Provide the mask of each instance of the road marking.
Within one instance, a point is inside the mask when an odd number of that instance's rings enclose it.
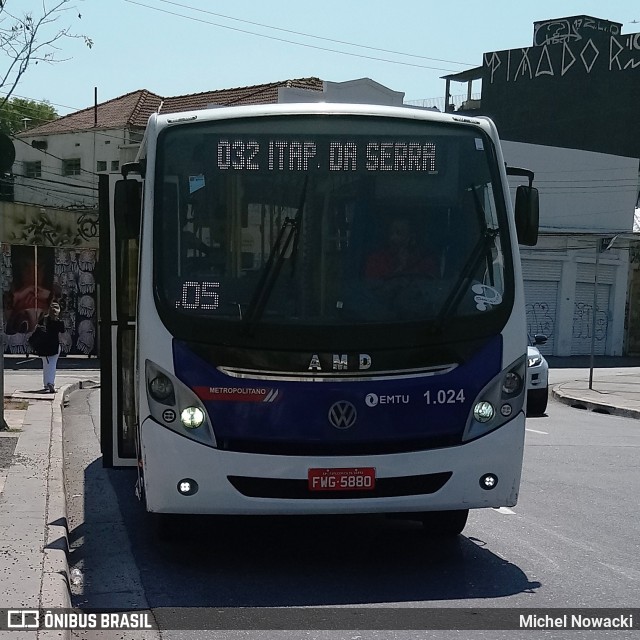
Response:
[[[545,435],[549,435],[548,432],[527,428],[526,427],[526,431],[532,432]]]
[[[512,510],[506,507],[502,507],[498,508],[494,508],[494,511],[504,515],[516,515],[516,513]]]

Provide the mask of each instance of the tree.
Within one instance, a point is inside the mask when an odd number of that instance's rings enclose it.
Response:
[[[24,129],[33,127],[55,119],[59,116],[56,111],[48,102],[39,102],[32,100],[19,98],[6,101],[0,108],[0,131],[9,135],[15,134]]]
[[[0,93],[0,110],[7,103],[22,77],[30,65],[42,62],[53,63],[63,61],[59,57],[59,41],[70,38],[81,38],[90,49],[93,44],[92,40],[86,36],[73,33],[70,26],[61,27],[58,23],[61,17],[66,16],[70,10],[76,11],[70,0],[41,0],[38,13],[30,12],[14,13],[8,8],[15,0],[0,0]],[[82,18],[78,12],[77,17]]]

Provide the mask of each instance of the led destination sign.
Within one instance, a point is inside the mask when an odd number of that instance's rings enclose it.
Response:
[[[220,138],[216,143],[216,167],[222,171],[286,171],[290,172],[316,170],[334,172],[410,172],[437,173],[437,147],[433,141],[412,139],[398,140],[335,140],[323,141],[277,138],[263,140],[232,138]]]

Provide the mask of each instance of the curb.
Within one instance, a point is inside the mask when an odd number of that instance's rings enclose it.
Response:
[[[52,404],[52,415],[50,437],[50,462],[47,482],[48,488],[47,496],[46,529],[40,608],[45,609],[71,608],[71,592],[69,570],[69,537],[64,472],[63,429],[62,410],[68,401],[68,395],[82,386],[81,381],[63,386],[56,395]],[[71,630],[41,630],[38,638],[71,638]]]
[[[608,403],[591,400],[580,396],[575,393],[569,394],[562,390],[563,383],[551,387],[551,391],[555,399],[574,408],[593,411],[593,412],[632,418],[636,419],[640,418],[640,410],[633,409],[622,407]]]

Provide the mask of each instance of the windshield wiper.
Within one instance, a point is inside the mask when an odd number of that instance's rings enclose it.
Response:
[[[306,198],[308,175],[306,175],[299,206],[294,218],[286,217],[281,226],[277,237],[259,281],[242,321],[248,326],[252,325],[259,321],[269,300],[281,271],[287,253],[292,242],[294,242],[291,257],[293,274],[298,246],[298,240],[302,219],[302,213]]]
[[[440,332],[445,322],[457,308],[482,261],[486,260],[491,284],[494,284],[493,272],[491,266],[492,262],[491,251],[495,246],[495,239],[499,233],[499,229],[491,229],[487,226],[485,213],[476,190],[476,186],[472,184],[471,189],[473,195],[475,208],[480,226],[481,234],[469,256],[456,282],[437,315],[435,323],[436,330]]]

